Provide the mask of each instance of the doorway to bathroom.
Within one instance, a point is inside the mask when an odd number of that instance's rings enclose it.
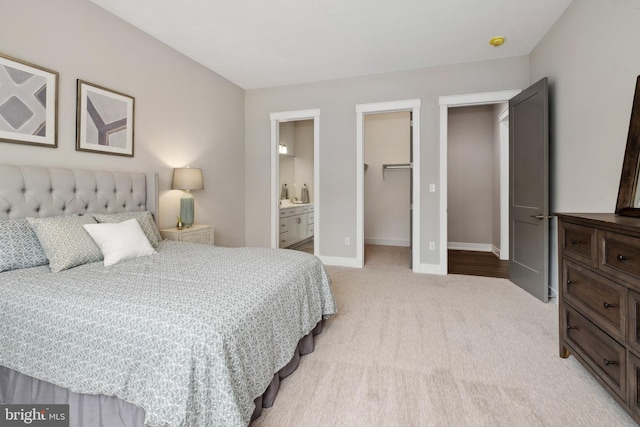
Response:
[[[271,113],[271,213],[271,247],[298,250],[318,255],[319,251],[319,205],[319,109]]]

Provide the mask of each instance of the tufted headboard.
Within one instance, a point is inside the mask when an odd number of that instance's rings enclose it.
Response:
[[[149,210],[158,224],[158,173],[142,173],[95,171],[78,169],[54,168],[0,164],[0,219],[23,218],[28,216],[43,217],[77,213],[115,213]]]

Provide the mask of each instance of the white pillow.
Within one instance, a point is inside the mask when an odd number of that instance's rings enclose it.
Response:
[[[135,218],[118,223],[110,223],[88,224],[82,225],[101,250],[104,258],[104,266],[109,266],[124,260],[139,257],[151,255],[156,252],[145,235],[139,223]]]

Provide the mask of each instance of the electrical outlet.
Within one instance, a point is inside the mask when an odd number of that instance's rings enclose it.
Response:
[[[346,246],[350,245],[350,238],[346,237],[345,238],[344,243]]]
[[[436,248],[435,242],[429,242],[429,250],[435,250]]]
[[[434,184],[429,184],[429,191],[431,192],[435,192],[436,190],[436,185]]]

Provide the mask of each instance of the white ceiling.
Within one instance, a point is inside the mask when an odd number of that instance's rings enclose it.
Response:
[[[443,65],[528,55],[567,7],[572,0],[230,0],[90,0],[245,89],[252,89],[382,73]],[[488,45],[488,39],[503,34],[507,41],[499,48]]]

